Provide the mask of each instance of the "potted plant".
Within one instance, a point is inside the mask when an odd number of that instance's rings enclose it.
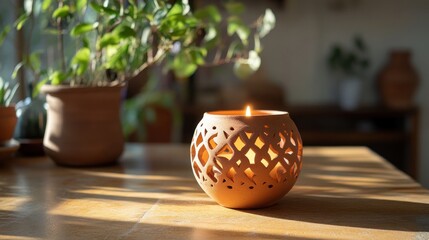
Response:
[[[243,10],[243,5],[233,2],[225,4],[229,15],[225,20],[216,6],[210,5],[192,12],[186,0],[178,1],[173,4],[167,2],[154,0],[142,2],[138,1],[81,1],[71,2],[60,0],[56,3],[49,0],[44,0],[42,6],[43,11],[50,17],[47,31],[56,33],[58,49],[58,67],[51,67],[47,76],[36,87],[36,92],[39,88],[47,95],[48,111],[48,121],[44,141],[45,151],[57,164],[71,166],[87,166],[114,163],[122,153],[124,144],[119,115],[123,90],[129,80],[138,76],[151,65],[163,64],[165,70],[172,70],[178,78],[186,78],[195,72],[200,66],[234,63],[237,73],[242,68],[247,75],[250,71],[256,71],[260,64],[260,38],[264,37],[274,26],[275,19],[273,14],[269,9],[250,27],[246,26],[239,16]],[[69,44],[74,44],[75,50],[72,57],[67,56]],[[227,34],[221,31],[223,25],[227,25]],[[255,39],[252,43],[248,40],[251,36]],[[210,56],[214,60],[207,60]]]
[[[5,82],[0,76],[0,126],[2,130],[0,132],[0,145],[4,145],[7,142],[12,139],[17,119],[14,106],[11,106],[11,102],[15,93],[18,88],[18,83],[13,87],[10,86],[9,82]]]
[[[339,101],[340,107],[346,110],[354,110],[359,106],[362,88],[362,83],[369,65],[369,59],[366,44],[361,37],[354,38],[352,48],[347,49],[337,44],[333,46],[328,58],[328,65],[335,75],[340,79],[339,88]]]

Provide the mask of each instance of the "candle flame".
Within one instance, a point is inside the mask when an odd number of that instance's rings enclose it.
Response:
[[[252,116],[251,111],[251,109],[249,105],[246,107],[246,111],[245,116],[247,117]]]

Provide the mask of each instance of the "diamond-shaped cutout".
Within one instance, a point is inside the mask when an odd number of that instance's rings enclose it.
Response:
[[[296,162],[292,165],[291,169],[291,173],[294,175],[298,174],[297,173],[297,166]]]
[[[209,177],[212,181],[217,182],[217,178],[215,176],[214,167],[210,165],[207,168],[206,172]],[[218,174],[221,172],[218,170],[215,172]]]
[[[222,165],[221,161],[219,161],[216,159],[214,159],[214,164],[217,168],[217,166],[221,169],[223,169],[223,165]]]
[[[260,137],[258,136],[255,142],[255,144],[260,150],[264,145],[264,143]]]
[[[288,159],[287,158],[283,158],[283,159],[287,165],[290,165],[290,163]]]
[[[229,160],[232,158],[233,152],[233,151],[227,143],[225,146],[216,153],[216,156],[221,157],[223,157]]]
[[[208,144],[210,149],[214,149],[217,145],[217,144],[214,140],[215,136],[216,138],[218,134],[217,133],[213,135],[209,138]]]
[[[280,132],[279,135],[280,136],[280,140],[278,144],[280,147],[280,148],[284,148],[284,147],[286,143],[286,139],[284,135]]]
[[[191,159],[194,159],[196,154],[195,146],[193,143],[191,146]]]
[[[203,139],[201,133],[198,135],[196,142],[196,144],[198,147],[201,143]]]
[[[278,162],[275,166],[270,172],[269,174],[271,178],[272,178],[278,182],[280,182],[283,177],[285,176],[286,170],[282,165]]]
[[[293,146],[296,146],[296,143],[293,137],[293,131],[291,131],[290,134],[290,141]]]
[[[248,139],[250,139],[252,135],[252,132],[245,132],[245,136],[246,135]]]
[[[292,149],[288,147],[285,151],[286,154],[292,155],[294,153]]]
[[[236,140],[234,141],[234,145],[240,152],[242,149],[245,145],[244,141],[242,140],[240,136],[238,136]]]
[[[265,167],[268,167],[269,163],[266,159],[262,159],[261,162]]]
[[[271,145],[270,145],[268,150],[268,154],[269,154],[271,160],[273,160],[278,157],[278,152],[277,154],[276,150],[273,149]]]
[[[255,159],[256,153],[252,150],[254,149],[250,148],[249,149],[246,153],[245,155],[248,159],[250,164],[255,164]]]
[[[240,166],[242,162],[240,161],[242,160],[238,160],[236,163],[238,167]]]
[[[246,176],[247,176],[249,180],[256,184],[254,180],[253,179],[255,175],[255,173],[249,168],[247,168],[244,172]]]
[[[198,152],[198,158],[203,166],[205,166],[208,160],[209,156],[209,155],[204,145],[202,145]]]
[[[233,182],[234,182],[234,178],[237,173],[233,167],[232,167],[228,170],[227,175],[227,177]]]

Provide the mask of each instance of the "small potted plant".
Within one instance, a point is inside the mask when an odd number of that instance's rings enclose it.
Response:
[[[340,81],[339,86],[339,103],[340,107],[346,110],[353,110],[358,107],[361,99],[362,83],[369,65],[369,59],[366,45],[362,38],[356,37],[354,39],[352,48],[347,49],[340,45],[336,44],[332,48],[328,58],[328,64],[330,68]]]
[[[15,107],[11,105],[11,102],[15,93],[18,88],[18,83],[13,87],[10,86],[9,82],[5,82],[0,76],[0,125],[1,129],[0,134],[0,146],[5,144],[12,139],[17,119],[15,111]]]
[[[127,82],[137,77],[149,67],[155,64],[162,64],[166,71],[172,70],[178,78],[185,78],[191,75],[201,66],[234,63],[236,71],[247,75],[252,71],[256,71],[260,64],[260,39],[270,32],[274,26],[275,20],[273,13],[269,9],[249,27],[241,20],[240,15],[244,9],[243,5],[235,2],[229,2],[224,6],[229,15],[224,19],[217,6],[209,5],[192,12],[187,0],[171,2],[153,0],[145,1],[79,1],[73,2],[60,0],[56,2],[44,0],[41,7],[48,21],[46,32],[56,33],[58,51],[57,66],[50,66],[47,76],[36,87],[36,92],[39,88],[47,95],[48,111],[48,120],[44,141],[45,152],[58,164],[70,166],[80,166],[101,165],[115,162],[123,152],[124,141],[119,116],[122,95]],[[74,52],[70,58],[68,45],[73,44]],[[25,22],[28,12],[19,18]],[[221,32],[224,26],[228,27],[226,33]]]

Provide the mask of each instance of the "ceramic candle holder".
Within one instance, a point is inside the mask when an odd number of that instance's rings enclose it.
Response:
[[[213,199],[221,205],[226,207],[243,209],[264,207],[272,205],[282,198],[294,185],[299,175],[302,165],[303,144],[300,135],[294,123],[287,112],[256,110],[249,116],[245,116],[244,111],[219,111],[206,113],[196,128],[190,148],[192,168],[196,179],[203,190]]]

